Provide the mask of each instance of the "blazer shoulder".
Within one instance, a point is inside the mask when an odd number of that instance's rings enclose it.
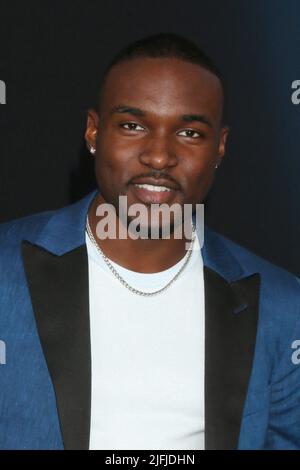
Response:
[[[235,257],[246,272],[255,271],[259,272],[265,276],[269,276],[275,280],[277,278],[282,281],[284,280],[292,282],[292,284],[296,282],[296,287],[300,286],[300,279],[296,275],[264,258],[225,236],[209,228],[208,231],[211,237],[218,239],[219,243],[222,243],[231,254]]]
[[[15,219],[8,222],[2,223],[0,225],[0,252],[4,253],[3,252],[10,247],[14,247],[20,243],[22,239],[33,236],[37,236],[44,228],[51,217],[56,211],[52,210],[38,213],[20,218]]]
[[[300,314],[300,279],[294,274],[281,267],[274,264],[243,246],[235,242],[223,235],[210,229],[208,229],[210,237],[223,246],[238,262],[242,268],[246,276],[255,273],[260,273],[262,291],[266,298],[270,296],[274,302],[278,301],[281,306],[283,300],[284,301],[294,305],[298,305]]]

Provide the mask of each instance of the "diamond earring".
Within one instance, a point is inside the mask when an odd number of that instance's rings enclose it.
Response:
[[[96,149],[92,146],[88,145],[88,148],[91,154],[94,155],[96,151]]]

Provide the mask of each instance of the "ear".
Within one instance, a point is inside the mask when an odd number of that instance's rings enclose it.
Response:
[[[221,162],[225,154],[226,143],[229,132],[229,127],[227,126],[225,126],[221,128],[220,135],[218,151],[218,155],[217,164],[219,165]]]
[[[89,109],[87,115],[87,124],[85,134],[85,138],[88,148],[95,148],[96,150],[96,143],[98,131],[99,121],[99,116],[97,112],[93,109]]]

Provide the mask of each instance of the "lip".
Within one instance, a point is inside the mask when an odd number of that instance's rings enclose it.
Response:
[[[147,184],[155,186],[164,186],[170,189],[174,190],[178,190],[180,189],[178,185],[176,183],[166,179],[160,178],[162,179],[156,179],[149,177],[143,177],[145,178],[140,178],[136,180],[132,181],[132,184]]]
[[[155,204],[170,203],[175,197],[178,191],[177,189],[170,189],[170,191],[151,191],[144,188],[140,188],[135,185],[138,184],[154,184],[149,182],[150,181],[148,178],[147,182],[143,182],[143,183],[139,181],[130,185],[134,194],[142,203],[147,204]],[[157,179],[155,186],[163,186],[170,187],[166,184],[160,183],[159,185]]]

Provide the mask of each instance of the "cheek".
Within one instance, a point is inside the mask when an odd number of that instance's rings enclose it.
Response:
[[[138,150],[136,142],[130,140],[120,136],[114,129],[110,129],[104,133],[99,135],[99,144],[100,154],[102,155],[105,162],[113,167],[118,166],[126,165],[129,161],[136,157]]]
[[[110,172],[114,173],[116,168],[118,168],[120,159],[119,156],[118,147],[115,141],[109,132],[103,132],[98,136],[97,149],[97,155],[96,168],[100,173],[106,172]]]
[[[113,189],[120,189],[119,186],[126,184],[130,179],[134,173],[133,162],[135,161],[134,156],[132,157],[127,146],[126,150],[122,145],[116,143],[109,145],[106,140],[97,146],[97,155],[95,165],[95,170],[98,182]]]
[[[197,164],[191,164],[185,167],[186,194],[186,198],[191,201],[201,202],[209,190],[213,182],[214,176],[214,165],[212,162],[215,160],[211,157],[210,159],[206,159],[199,157],[200,161],[198,160]]]

